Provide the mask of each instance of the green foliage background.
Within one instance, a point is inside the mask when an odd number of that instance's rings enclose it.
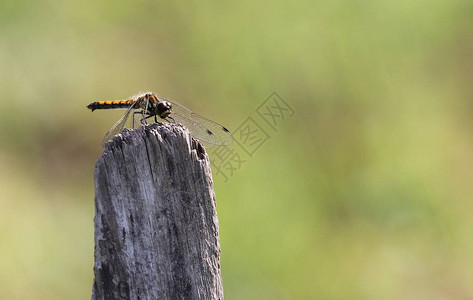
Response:
[[[465,0],[441,1],[226,1],[157,2],[153,1],[1,1],[0,6],[0,288],[3,299],[85,299],[91,296],[93,273],[93,170],[102,137],[122,112],[91,112],[84,107],[92,101],[125,98],[140,91],[152,90],[167,96],[234,130],[275,90],[295,111],[295,115],[281,124],[268,141],[227,182],[215,175],[222,253],[221,263],[226,299],[473,299],[473,272],[472,157],[473,3]]]

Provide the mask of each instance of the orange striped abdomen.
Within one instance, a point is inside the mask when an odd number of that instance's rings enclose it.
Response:
[[[97,109],[111,109],[124,108],[128,108],[136,101],[132,100],[112,100],[108,101],[99,101],[91,103],[86,107],[90,109],[93,111]]]

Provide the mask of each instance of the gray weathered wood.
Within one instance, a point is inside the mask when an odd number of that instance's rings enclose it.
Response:
[[[223,299],[223,289],[220,268],[220,249],[218,231],[218,222],[215,206],[215,198],[208,157],[201,145],[190,137],[188,130],[177,124],[153,124],[134,130],[126,130],[110,142],[97,162],[95,173],[95,256],[93,294],[91,299]]]

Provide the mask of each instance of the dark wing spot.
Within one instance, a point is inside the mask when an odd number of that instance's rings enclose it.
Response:
[[[213,135],[213,133],[208,129],[206,129],[206,131],[209,135]]]
[[[224,127],[223,127],[222,126],[223,131],[228,132],[230,131],[226,128]]]

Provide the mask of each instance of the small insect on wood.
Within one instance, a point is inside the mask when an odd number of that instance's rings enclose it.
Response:
[[[179,123],[187,127],[195,138],[199,140],[207,147],[211,147],[217,145],[230,145],[232,142],[232,138],[228,129],[217,123],[195,113],[173,100],[160,96],[152,92],[147,92],[136,95],[126,100],[117,100],[99,101],[91,103],[86,107],[93,111],[99,109],[126,109],[125,113],[113,126],[106,134],[102,143],[102,147],[115,135],[121,132],[124,127],[131,116],[132,123],[131,127],[133,128],[140,123],[144,125],[148,119],[153,118],[155,122],[163,121],[168,122]],[[139,122],[135,122],[135,116],[139,116]]]

